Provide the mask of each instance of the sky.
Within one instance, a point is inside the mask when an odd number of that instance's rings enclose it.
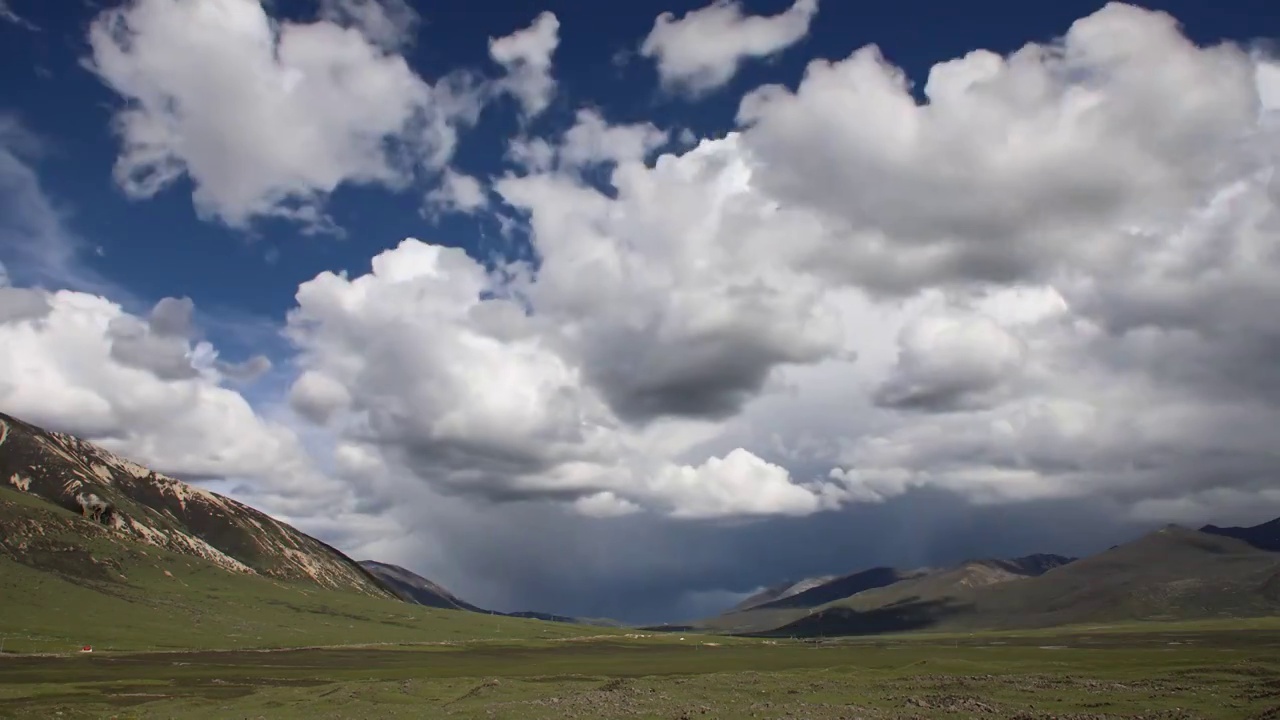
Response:
[[[159,471],[230,494],[358,557],[402,564],[481,606],[658,623],[713,614],[766,584],[884,564],[913,567],[1036,552],[1089,554],[1163,524],[1257,523],[1280,513],[1280,59],[1280,10],[1269,0],[1026,3],[1007,0],[846,3],[824,0],[491,3],[393,0],[0,0],[0,411],[90,439]]]

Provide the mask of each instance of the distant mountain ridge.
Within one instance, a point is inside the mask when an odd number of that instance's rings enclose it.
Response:
[[[829,576],[776,586],[756,594],[717,617],[705,619],[694,624],[703,628],[736,633],[755,633],[785,626],[826,607],[857,599],[869,601],[872,605],[882,605],[914,599],[921,595],[943,595],[966,588],[997,584],[1037,576],[1072,562],[1074,558],[1051,554],[1034,554],[1010,559],[993,558],[967,561],[954,566],[905,570],[883,566],[839,576]]]
[[[1251,527],[1219,527],[1211,524],[1200,527],[1200,532],[1239,539],[1257,548],[1273,552],[1280,552],[1280,517]]]
[[[1265,550],[1233,537],[1170,526],[1098,554],[1058,566],[1037,575],[1009,581],[966,586],[955,584],[927,587],[893,586],[852,596],[757,634],[779,636],[847,635],[922,630],[972,630],[1041,628],[1083,623],[1100,624],[1119,622],[1254,617],[1280,614],[1280,553]]]
[[[314,588],[340,591],[327,597],[351,598],[353,592],[373,603],[396,599],[433,608],[567,623],[614,625],[618,623],[539,612],[493,612],[468,603],[439,585],[402,567],[374,561],[357,562],[325,543],[241,503],[153,471],[65,433],[51,432],[0,412],[0,561],[13,573],[50,572],[78,587],[91,587],[118,599],[126,584],[150,573],[160,581],[142,603],[167,602],[164,587],[191,587],[177,578],[191,572],[212,589],[253,586],[261,602],[243,618],[277,605],[293,607],[294,600],[262,600],[267,589],[321,596]],[[721,615],[693,623],[654,628],[765,636],[821,636],[933,630],[1029,629],[1074,624],[1280,615],[1280,518],[1249,527],[1204,526],[1198,531],[1172,525],[1080,560],[1051,554],[973,560],[942,568],[903,569],[876,567],[847,574],[788,581],[762,590]],[[216,596],[201,589],[183,601],[206,602]],[[36,586],[9,585],[11,599]]]
[[[361,560],[358,564],[379,579],[388,588],[404,601],[432,607],[480,612],[485,611],[462,600],[443,587],[404,568],[396,565],[369,560]]]
[[[539,620],[551,622],[606,626],[617,626],[616,622],[609,620],[578,618],[550,613],[531,611],[501,612],[484,609],[463,600],[436,583],[400,566],[371,560],[363,560],[358,563],[378,578],[399,597],[405,601],[427,606],[518,618]]]
[[[259,511],[231,499],[182,482],[115,455],[98,446],[64,433],[49,431],[0,412],[0,484],[23,496],[42,500],[82,516],[107,533],[116,537],[207,560],[226,571],[308,582],[331,589],[350,590],[377,597],[393,597],[374,576],[338,550]],[[8,503],[0,536],[0,552],[16,560],[36,567],[47,557],[51,534],[43,515],[21,511],[23,506]]]
[[[827,575],[810,578],[806,578],[798,581],[788,580],[776,585],[767,587],[755,594],[750,596],[733,607],[729,612],[746,610],[790,597],[831,581],[838,576]]]

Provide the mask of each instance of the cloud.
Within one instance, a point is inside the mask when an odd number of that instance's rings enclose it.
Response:
[[[359,29],[370,41],[387,50],[392,50],[412,44],[421,19],[417,11],[405,0],[321,0],[319,16],[324,20]]]
[[[1249,162],[1243,138],[1256,123],[1259,102],[1252,61],[1238,46],[1226,44],[1201,49],[1183,36],[1170,16],[1116,3],[1074,23],[1062,39],[1045,45],[1029,44],[1006,57],[981,49],[933,67],[923,89],[929,103],[917,104],[903,72],[887,63],[875,46],[863,47],[842,61],[813,60],[797,90],[768,85],[745,96],[738,111],[747,148],[761,168],[756,179],[763,193],[786,205],[812,209],[841,240],[811,244],[809,264],[839,278],[883,293],[907,295],[929,286],[968,281],[1007,283],[1048,279],[1064,266],[1092,272],[1120,263],[1133,248],[1123,229],[1141,227],[1163,234],[1175,232],[1183,211],[1230,180],[1211,168],[1233,169]]]
[[[1253,522],[1277,515],[1275,429],[1280,426],[1280,320],[1280,202],[1274,175],[1280,152],[1280,105],[1274,61],[1233,45],[1195,46],[1165,14],[1112,4],[1072,25],[1063,38],[1000,55],[980,49],[932,68],[919,103],[906,74],[869,47],[833,61],[816,60],[795,89],[767,86],[745,96],[734,131],[672,148],[671,129],[583,107],[565,132],[517,138],[507,148],[516,169],[485,186],[452,169],[434,198],[442,207],[499,213],[528,234],[532,262],[482,261],[446,244],[409,239],[375,255],[367,269],[320,274],[300,284],[284,332],[297,354],[280,363],[287,387],[247,400],[179,300],[134,315],[94,294],[0,288],[0,404],[91,435],[171,471],[241,480],[266,507],[351,551],[410,565],[482,604],[666,620],[787,576],[833,572],[881,562],[907,565],[1031,551],[1090,552],[1163,520]],[[0,158],[5,191],[5,239],[52,236],[56,216],[27,166]],[[359,31],[328,28],[387,60]]]
[[[552,66],[552,57],[559,43],[559,22],[555,14],[549,11],[544,11],[538,15],[530,26],[500,38],[489,38],[489,53],[492,60],[502,66],[508,75],[497,84],[498,89],[511,94],[518,100],[526,117],[536,117],[548,107],[555,92],[556,84],[551,74]]]
[[[834,508],[838,503],[824,501],[821,487],[815,489],[794,485],[786,468],[765,461],[740,447],[722,458],[712,457],[698,467],[686,466],[668,469],[658,481],[658,491],[673,500],[675,517],[700,518],[757,514],[808,515],[825,508]]]
[[[656,150],[667,144],[670,134],[650,123],[612,124],[596,109],[582,108],[575,115],[574,124],[564,131],[558,143],[539,137],[522,137],[514,139],[509,143],[506,155],[508,159],[525,170],[538,175],[554,170],[559,170],[577,179],[583,171],[597,170],[602,166],[643,162]]]
[[[322,495],[328,482],[314,471],[290,429],[261,418],[239,393],[221,386],[222,376],[208,364],[217,354],[210,346],[189,345],[164,325],[167,309],[181,305],[162,301],[149,322],[124,312],[118,305],[98,296],[70,291],[48,292],[24,289],[17,305],[29,307],[32,294],[44,304],[41,312],[15,313],[12,291],[0,296],[0,396],[0,407],[31,422],[80,435],[160,471],[181,477],[257,479],[263,492],[273,489],[293,495],[296,501],[306,504],[305,494]],[[328,490],[342,492],[330,484]]]
[[[131,198],[150,198],[186,176],[194,185],[192,198],[199,215],[240,228],[263,216],[290,219],[316,232],[335,229],[323,210],[326,197],[343,184],[370,184],[396,188],[405,186],[419,169],[438,169],[452,156],[458,127],[472,121],[479,110],[480,96],[462,75],[447,76],[433,85],[418,77],[401,56],[385,51],[387,26],[403,2],[328,2],[322,8],[323,17],[340,16],[358,26],[350,29],[325,19],[307,24],[272,20],[256,0],[215,0],[203,3],[175,3],[164,0],[133,0],[97,15],[89,30],[89,68],[127,103],[116,113],[114,126],[122,144],[115,170],[116,181]]]
[[[893,372],[875,392],[876,403],[890,407],[942,410],[970,407],[983,402],[983,396],[1016,378],[1023,361],[1023,348],[1019,340],[997,322],[979,312],[943,311],[919,315],[905,326],[899,336],[899,358]]]
[[[749,185],[750,171],[733,137],[704,143],[683,156],[663,156],[652,169],[639,161],[636,144],[622,144],[631,156],[610,172],[615,198],[583,183],[571,168],[500,179],[494,188],[505,201],[529,215],[534,245],[541,257],[537,282],[524,291],[540,314],[575,329],[565,350],[580,359],[585,380],[595,386],[622,420],[641,422],[667,416],[709,419],[729,417],[764,387],[775,366],[816,361],[845,351],[843,334],[823,284],[778,262],[776,236],[804,231],[804,220],[758,202]]]
[[[301,286],[289,329],[311,379],[294,387],[300,412],[331,425],[358,456],[374,458],[390,477],[477,502],[553,502],[592,517],[668,516],[685,519],[811,515],[936,488],[981,505],[1104,496],[1129,507],[1228,487],[1256,494],[1273,468],[1266,454],[1276,413],[1272,318],[1249,309],[1274,303],[1267,249],[1275,240],[1275,203],[1269,179],[1277,145],[1261,95],[1257,58],[1229,46],[1195,47],[1162,14],[1111,6],[1075,24],[1062,41],[1000,57],[977,53],[933,68],[925,106],[906,93],[900,74],[864,50],[839,63],[815,66],[795,92],[761,88],[743,100],[743,129],[646,162],[669,136],[649,124],[612,125],[601,112],[584,110],[559,138],[519,138],[509,152],[524,168],[494,181],[495,195],[524,216],[538,263],[486,269],[460,251],[411,240],[375,258],[371,273],[351,279],[325,273]],[[1004,159],[988,126],[1016,140],[1021,151]],[[860,196],[897,183],[895,196],[873,206]],[[869,122],[849,124],[846,97],[856,97]],[[1159,138],[1141,129],[1158,111],[1165,114]],[[840,175],[860,166],[880,171],[848,182]],[[896,198],[930,198],[910,214]],[[907,127],[902,154],[884,150]],[[956,167],[977,168],[981,175],[960,180]]]
[[[111,319],[106,333],[110,341],[110,357],[120,364],[149,372],[163,380],[189,379],[199,375],[199,370],[192,364],[193,358],[188,336],[193,305],[189,299],[180,300],[165,298],[156,305],[148,322],[144,322],[128,314],[121,314]]]
[[[12,282],[19,284],[16,278],[24,278],[23,284],[51,284],[55,286],[100,290],[106,283],[77,260],[84,243],[64,228],[60,209],[46,196],[32,163],[39,160],[47,151],[47,142],[29,130],[16,116],[0,114],[0,259],[5,262]]]
[[[435,212],[447,211],[471,214],[484,209],[488,203],[487,193],[480,181],[469,175],[457,172],[451,168],[446,168],[438,187],[429,192],[425,198],[428,209]]]
[[[323,425],[336,413],[350,405],[351,397],[344,386],[328,376],[316,371],[306,371],[293,382],[289,396],[290,405],[297,412],[312,422]],[[347,448],[347,452],[359,452],[359,448],[352,446]]]
[[[687,13],[677,20],[671,12],[664,12],[656,18],[652,29],[640,47],[640,55],[655,59],[662,84],[668,89],[694,96],[703,95],[728,83],[747,59],[769,57],[797,43],[807,35],[812,21],[818,10],[818,0],[798,0],[786,11],[770,17],[745,15],[737,0],[715,0],[711,5]]]
[[[37,31],[39,27],[19,15],[12,9],[8,0],[0,0],[0,21],[8,22],[28,30]]]
[[[248,383],[264,375],[272,369],[273,363],[265,355],[255,355],[246,360],[238,362],[215,361],[214,368],[226,379],[241,383]]]
[[[611,125],[598,111],[583,109],[576,114],[575,123],[564,134],[558,153],[558,160],[566,167],[581,167],[596,163],[628,163],[643,162],[651,152],[668,142],[669,134],[650,123],[637,123],[626,125]]]
[[[351,279],[325,272],[298,288],[298,307],[289,316],[289,334],[300,350],[299,362],[306,370],[290,391],[293,408],[317,423],[337,421],[349,457],[387,469],[392,484],[416,478],[437,492],[499,503],[536,500],[565,501],[586,515],[619,515],[645,508],[686,517],[811,513],[825,506],[814,497],[824,489],[793,485],[787,472],[741,449],[693,468],[676,462],[677,452],[698,436],[697,428],[673,422],[638,431],[621,422],[595,388],[586,382],[572,345],[559,335],[555,318],[528,314],[513,297],[501,274],[489,273],[460,250],[409,240],[373,258],[371,273]]]
[[[47,316],[53,308],[45,295],[37,291],[21,288],[7,287],[7,277],[0,265],[0,323],[13,323],[31,320],[37,320]]]

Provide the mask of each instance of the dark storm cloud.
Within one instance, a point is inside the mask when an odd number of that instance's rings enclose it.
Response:
[[[687,344],[676,348],[643,344],[606,344],[600,348],[601,355],[590,364],[594,381],[620,418],[639,423],[666,416],[722,419],[736,414],[746,402],[759,393],[774,366],[780,361],[777,350],[751,342],[748,336],[737,339],[726,338]]]
[[[1078,555],[1095,552],[1148,531],[1155,525],[1125,518],[1118,504],[1088,499],[1020,504],[1012,507],[972,506],[954,494],[935,490],[917,490],[880,504],[869,504],[803,518],[727,523],[689,523],[642,515],[605,519],[582,518],[543,503],[425,514],[417,523],[424,538],[437,538],[447,546],[447,559],[433,566],[407,542],[398,561],[419,570],[474,603],[502,611],[533,610],[586,617],[608,617],[641,623],[682,621],[708,610],[705,598],[749,591],[788,579],[851,572],[883,564],[906,568],[953,563],[972,558],[1017,556],[1038,552]]]

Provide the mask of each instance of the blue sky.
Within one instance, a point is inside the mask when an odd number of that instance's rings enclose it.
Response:
[[[84,68],[86,27],[105,3],[66,4],[11,0],[12,10],[38,27],[37,32],[13,23],[2,25],[4,106],[42,139],[45,152],[36,165],[47,193],[70,215],[67,225],[102,255],[85,254],[85,264],[146,301],[187,294],[202,308],[225,308],[277,320],[290,305],[297,283],[325,269],[363,270],[373,254],[411,235],[465,248],[481,257],[506,248],[490,218],[446,217],[433,222],[421,216],[418,191],[393,194],[381,189],[342,187],[331,197],[330,211],[349,235],[345,240],[303,238],[288,222],[262,222],[246,233],[199,220],[191,205],[189,184],[181,181],[150,201],[130,201],[111,183],[111,170],[117,151],[110,120],[121,99]],[[555,57],[559,94],[551,110],[532,124],[533,132],[551,133],[568,127],[578,106],[597,106],[614,122],[649,120],[663,127],[687,127],[704,136],[731,130],[741,93],[765,83],[796,84],[811,58],[839,59],[871,42],[918,81],[933,64],[980,47],[1008,53],[1028,41],[1052,39],[1074,20],[1102,7],[1103,2],[1026,3],[1009,0],[955,3],[915,0],[896,4],[826,3],[805,39],[773,57],[747,64],[729,85],[694,103],[661,92],[652,62],[631,56],[660,11],[681,14],[705,5],[699,2],[633,2],[604,11],[597,2],[550,2],[539,8],[554,11],[565,29]],[[534,14],[526,3],[492,3],[479,12],[473,3],[442,2],[421,11],[425,20],[408,60],[423,77],[436,77],[460,66],[495,75],[485,41],[528,25]],[[1264,0],[1211,3],[1185,0],[1143,4],[1170,12],[1183,22],[1189,37],[1204,42],[1228,39],[1252,40],[1280,21],[1274,6]],[[504,140],[519,130],[519,121],[509,100],[485,109],[480,125],[462,138],[455,165],[479,177],[502,171]],[[315,1],[273,2],[275,18],[304,20],[315,16]],[[767,15],[786,9],[788,2],[744,2],[748,13]]]
[[[967,554],[1088,551],[1155,523],[1245,520],[1280,514],[1268,422],[1280,416],[1273,389],[1275,322],[1249,309],[1265,306],[1277,239],[1265,177],[1276,159],[1280,10],[1268,0],[1105,2],[681,2],[409,3],[399,0],[155,0],[66,3],[13,0],[0,4],[0,259],[23,310],[2,313],[0,409],[87,435],[173,474],[211,483],[356,553],[408,565],[483,605],[652,620],[695,614],[781,578],[886,563],[948,562]],[[474,178],[486,201],[467,213],[430,205],[447,173]],[[112,168],[131,164],[172,174],[146,192],[131,191]],[[164,298],[190,298],[193,319],[168,322],[154,306]],[[498,37],[534,67],[501,64],[490,45]],[[252,63],[231,29],[268,40]],[[263,376],[236,365],[258,355],[272,364]],[[328,228],[284,216],[302,205]],[[549,163],[516,157],[519,148],[544,148]],[[609,568],[622,556],[635,568],[624,582]],[[669,555],[687,552],[694,571],[677,568]],[[660,40],[662,22],[690,31]],[[876,44],[884,62],[854,52]],[[508,262],[543,262],[537,275]],[[505,266],[517,279],[483,276]]]

